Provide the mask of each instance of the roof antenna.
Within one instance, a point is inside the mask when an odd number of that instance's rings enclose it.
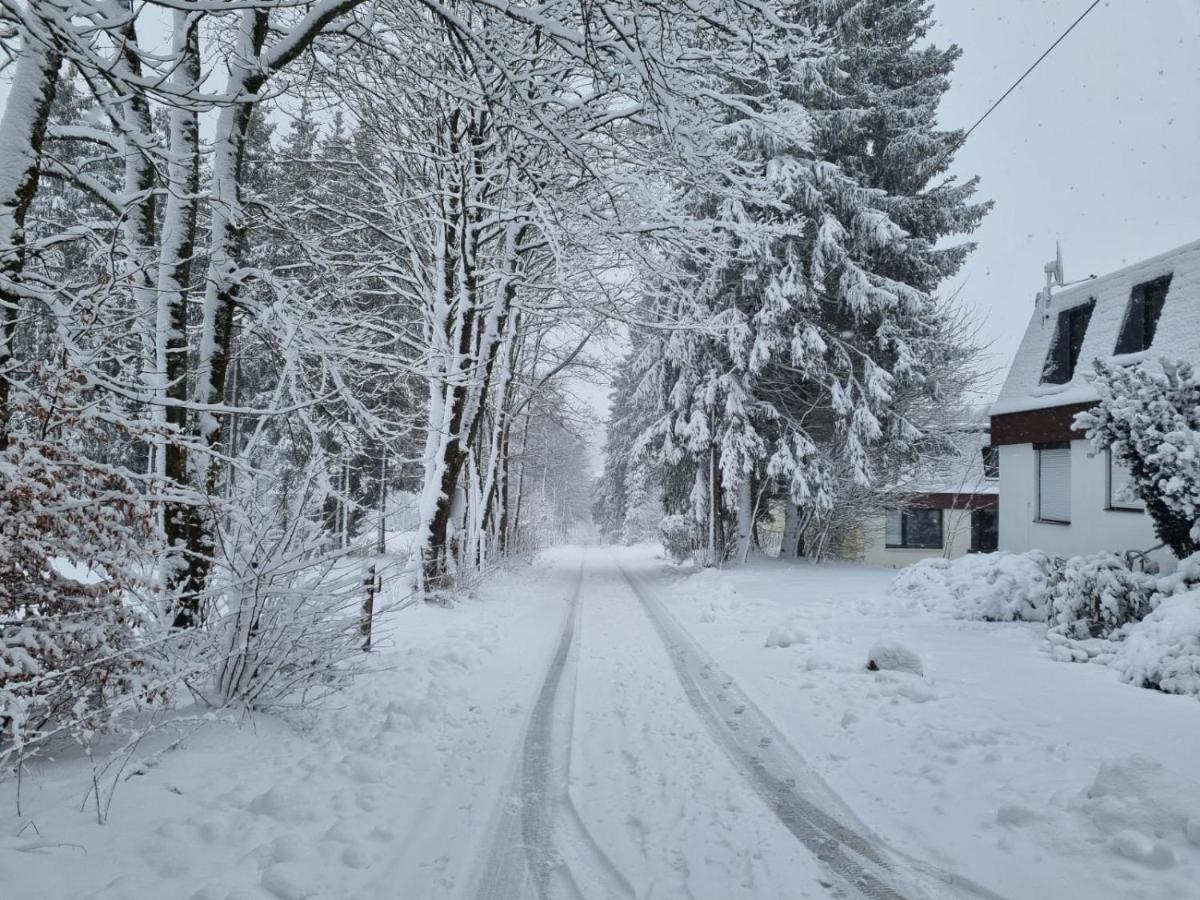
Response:
[[[1056,284],[1061,287],[1065,284],[1062,249],[1060,241],[1056,241],[1056,255],[1055,259],[1045,264],[1044,269],[1046,284],[1041,298],[1048,313],[1053,288]]]

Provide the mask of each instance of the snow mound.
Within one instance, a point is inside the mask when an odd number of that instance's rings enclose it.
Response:
[[[700,609],[699,618],[701,622],[712,623],[742,605],[742,600],[725,574],[716,569],[706,568],[699,571],[683,580],[675,590],[680,599],[696,604]]]
[[[1119,672],[1123,680],[1138,686],[1156,689],[1167,693],[1184,694],[1200,697],[1200,589],[1168,598],[1142,621],[1127,626],[1109,664]]]
[[[919,610],[942,613],[957,618],[992,621],[1046,621],[1048,613],[1048,583],[1049,557],[1039,552],[1020,554],[999,552],[987,554],[972,554],[955,560],[935,559],[922,560],[902,570],[888,587],[889,596]]]
[[[1200,818],[1200,783],[1169,771],[1157,760],[1140,755],[1103,762],[1092,784],[1073,806],[1090,818],[1099,831],[1112,836],[1111,846],[1118,854],[1152,865],[1169,866],[1175,859],[1169,847],[1159,842],[1189,840]]]
[[[773,647],[788,648],[795,644],[807,644],[810,639],[807,633],[802,629],[800,620],[791,619],[773,627],[767,635],[765,646],[769,648]]]
[[[1153,841],[1136,831],[1129,829],[1120,832],[1113,837],[1110,843],[1114,851],[1127,858],[1153,866],[1164,868],[1174,864],[1175,856],[1172,850],[1163,843]]]
[[[1190,817],[1185,826],[1185,835],[1190,843],[1200,848],[1200,815]]]
[[[1026,806],[1015,803],[1006,803],[997,808],[996,821],[1000,824],[1015,827],[1023,827],[1035,823],[1044,819],[1044,815]]]
[[[920,676],[924,675],[922,661],[916,653],[907,647],[897,642],[889,640],[881,640],[872,647],[868,655],[867,668],[872,671],[898,671],[907,672]]]

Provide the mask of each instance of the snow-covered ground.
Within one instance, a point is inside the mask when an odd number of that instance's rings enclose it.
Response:
[[[895,897],[1180,898],[1199,896],[1200,820],[1200,787],[1190,778],[1200,740],[1200,703],[1122,685],[1110,668],[1052,662],[1037,626],[951,621],[884,595],[892,571],[760,561],[738,571],[696,573],[664,564],[650,549],[564,548],[498,575],[454,609],[414,607],[397,614],[369,672],[328,710],[288,721],[260,715],[240,724],[208,723],[157,757],[168,733],[149,736],[118,778],[107,824],[98,826],[93,802],[78,810],[91,776],[86,760],[64,758],[32,769],[21,784],[21,817],[14,816],[15,784],[0,785],[0,898],[255,900],[305,898],[713,898]]]
[[[180,749],[166,753],[145,774],[118,781],[106,826],[97,825],[93,803],[78,811],[91,774],[86,760],[64,760],[32,769],[21,783],[21,818],[13,817],[15,784],[0,785],[0,899],[19,900],[86,897],[109,900],[249,900],[253,898],[406,898],[451,896],[474,866],[501,798],[500,793],[532,697],[538,689],[574,574],[551,564],[508,572],[453,609],[417,606],[396,613],[373,661],[375,669],[324,711],[286,721],[259,715],[238,725],[214,724],[191,733]],[[165,737],[148,739],[125,775]]]
[[[675,573],[668,595],[671,611],[715,657],[837,792],[894,847],[971,879],[1008,898],[1200,898],[1200,777],[1195,764],[1200,745],[1200,705],[1192,698],[1166,695],[1125,685],[1110,668],[1054,662],[1045,649],[1041,625],[975,622],[933,617],[918,607],[884,596],[894,571],[839,564],[814,566],[760,560],[737,572]],[[924,678],[901,671],[868,672],[865,666],[873,646],[882,641],[896,643],[921,658]]]

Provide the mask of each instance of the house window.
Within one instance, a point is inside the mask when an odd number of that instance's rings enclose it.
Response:
[[[886,515],[885,532],[885,547],[897,549],[943,549],[943,521],[941,509],[910,508],[902,510],[889,510]]]
[[[1060,312],[1054,338],[1042,373],[1042,382],[1052,384],[1065,384],[1071,381],[1075,373],[1080,354],[1095,303],[1093,299],[1085,303]]]
[[[998,512],[995,507],[972,510],[971,515],[971,542],[970,551],[976,553],[987,553],[996,551],[998,547]]]
[[[999,454],[999,448],[995,446],[990,446],[982,448],[982,457],[984,478],[988,480],[995,480],[999,478],[999,467],[1000,463]]]
[[[1131,472],[1121,462],[1116,459],[1110,451],[1107,455],[1108,465],[1108,474],[1107,509],[1141,511],[1145,510],[1145,505],[1134,489],[1134,484]]]
[[[1149,349],[1153,341],[1158,323],[1171,282],[1171,275],[1135,286],[1131,293],[1130,301],[1115,351],[1116,354],[1134,353]]]
[[[1069,442],[1036,445],[1037,457],[1037,520],[1045,522],[1069,524],[1071,520],[1070,490],[1071,486],[1071,454]]]

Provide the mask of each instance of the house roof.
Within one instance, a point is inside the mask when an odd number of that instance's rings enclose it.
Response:
[[[1099,397],[1087,379],[1095,359],[1109,359],[1121,362],[1134,362],[1168,356],[1200,365],[1200,240],[1054,293],[1048,306],[1039,299],[1035,305],[1023,339],[998,398],[990,411],[995,415],[1096,401]],[[1172,278],[1151,347],[1142,352],[1118,355],[1114,353],[1134,286],[1169,274]],[[1095,304],[1072,379],[1064,384],[1042,383],[1042,375],[1061,312],[1095,299]]]
[[[918,460],[890,489],[897,493],[927,495],[943,494],[950,495],[990,495],[999,493],[998,480],[985,478],[983,451],[991,443],[987,424],[985,420],[966,422],[958,426],[950,426],[946,431],[952,442],[954,452],[929,460]]]

